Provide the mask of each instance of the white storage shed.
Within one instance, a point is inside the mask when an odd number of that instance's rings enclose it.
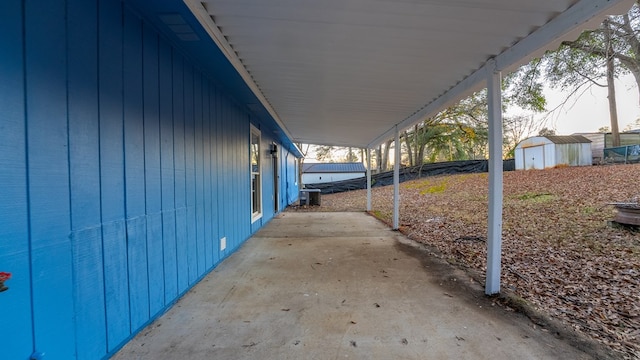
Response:
[[[518,144],[515,150],[515,162],[516,170],[543,169],[561,166],[581,166],[592,165],[591,140],[579,135],[570,135],[566,136],[542,136],[532,137],[524,140]]]

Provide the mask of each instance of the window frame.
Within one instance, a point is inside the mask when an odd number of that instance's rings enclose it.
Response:
[[[261,131],[252,124],[250,124],[249,153],[250,186],[250,196],[251,222],[253,223],[263,217],[262,184],[262,160]],[[257,166],[257,171],[254,171],[254,166],[253,157],[256,156]],[[257,136],[257,150],[254,150],[254,136]],[[257,177],[257,184],[254,184],[254,176]],[[257,200],[257,210],[256,205],[254,200]]]

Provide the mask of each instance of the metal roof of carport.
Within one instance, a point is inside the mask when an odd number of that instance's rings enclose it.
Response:
[[[232,96],[262,121],[284,145],[299,156],[295,142],[372,148],[393,136],[398,141],[398,131],[413,125],[483,86],[488,86],[489,130],[489,192],[486,294],[494,294],[500,291],[502,211],[502,171],[502,142],[499,75],[558,45],[561,40],[576,37],[583,29],[596,27],[606,14],[626,13],[633,0],[315,0],[125,0],[167,36],[207,73],[225,86],[225,92]],[[395,163],[393,228],[399,229],[399,155],[397,151]],[[368,186],[367,209],[371,210],[371,194]]]
[[[598,26],[604,15],[626,12],[633,2],[626,0],[423,0],[269,0],[184,0],[195,16],[255,94],[266,110],[294,142],[361,147],[372,147],[393,136],[395,126],[407,128],[483,86],[492,58],[497,70],[511,70],[547,49],[557,46],[560,40],[577,36],[585,28]]]

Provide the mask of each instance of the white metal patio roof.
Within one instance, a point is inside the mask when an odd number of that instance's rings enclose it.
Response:
[[[401,131],[483,86],[487,71],[509,71],[545,50],[557,47],[560,40],[577,36],[583,29],[597,27],[605,15],[626,12],[633,2],[629,0],[320,0],[183,0],[238,71],[258,98],[294,142],[361,147],[373,147],[392,136],[397,124]]]

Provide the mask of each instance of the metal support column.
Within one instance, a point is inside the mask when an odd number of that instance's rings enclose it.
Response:
[[[371,211],[372,209],[372,204],[371,183],[371,149],[367,148],[366,152],[367,162],[367,171],[366,175],[367,189],[367,198],[366,211]]]
[[[393,229],[398,231],[399,227],[399,178],[400,156],[400,147],[399,134],[397,124],[395,128],[394,153],[394,202],[393,225]]]
[[[503,168],[502,151],[503,145],[501,91],[501,72],[496,69],[495,60],[488,66],[487,77],[488,105],[489,124],[488,128],[489,136],[488,140],[489,146],[489,193],[487,255],[487,269],[485,291],[487,295],[500,293],[502,217],[503,193]]]

